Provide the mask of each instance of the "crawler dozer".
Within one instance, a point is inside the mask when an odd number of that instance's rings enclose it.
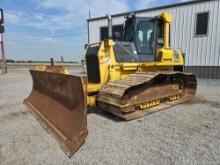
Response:
[[[161,15],[151,18],[132,15],[127,16],[124,26],[123,38],[118,33],[112,34],[112,19],[108,15],[108,38],[98,43],[87,45],[85,51],[85,60],[86,72],[70,73],[61,66],[39,66],[34,69],[30,70],[33,81],[33,88],[29,97],[23,101],[47,130],[52,133],[58,140],[62,149],[68,156],[72,156],[83,143],[88,134],[87,127],[87,106],[99,106],[102,110],[107,111],[124,120],[132,120],[189,100],[195,95],[197,86],[196,76],[191,73],[186,73],[182,72],[184,63],[184,56],[181,50],[170,49],[170,24],[173,16],[168,13],[162,13]]]

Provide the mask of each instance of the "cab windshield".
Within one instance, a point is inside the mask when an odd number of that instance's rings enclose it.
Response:
[[[140,21],[137,26],[137,29],[135,33],[135,43],[137,50],[138,54],[152,55],[153,53],[154,29],[154,21]]]
[[[140,17],[140,18],[126,20],[124,30],[124,42],[130,43],[134,43],[133,44],[132,52],[129,54],[133,54],[133,57],[137,55],[137,57],[133,58],[126,58],[126,60],[130,59],[135,60],[139,59],[139,61],[155,61],[155,55],[156,51],[158,48],[162,48],[164,44],[164,29],[163,20],[159,19],[144,18]],[[117,46],[121,48],[123,47],[124,49],[124,46]]]

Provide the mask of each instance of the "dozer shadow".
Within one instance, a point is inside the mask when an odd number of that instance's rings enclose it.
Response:
[[[109,112],[104,110],[99,107],[88,107],[87,112],[88,115],[93,114],[95,114],[103,117],[107,119],[109,119],[115,122],[124,122],[127,120],[124,120],[116,116]]]

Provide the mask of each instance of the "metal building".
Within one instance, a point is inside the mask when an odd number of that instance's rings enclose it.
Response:
[[[220,0],[199,0],[195,1],[192,1],[158,7],[135,11],[131,12],[123,13],[112,15],[113,23],[113,31],[121,32],[123,29],[123,23],[125,19],[124,17],[130,13],[134,13],[138,16],[145,16],[149,17],[156,16],[163,12],[167,12],[171,13],[174,17],[173,21],[171,24],[171,47],[176,49],[180,49],[186,54],[185,63],[185,71],[190,72],[194,72],[197,76],[201,78],[220,79]],[[88,20],[88,43],[94,43],[98,42],[104,38],[107,34],[107,18],[105,15],[104,17],[92,18]]]

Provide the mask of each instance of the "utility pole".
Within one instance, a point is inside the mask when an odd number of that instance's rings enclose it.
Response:
[[[3,37],[4,29],[4,24],[3,26],[4,22],[4,18],[3,9],[0,9],[0,40],[1,54],[0,69],[0,74],[4,74],[7,73],[7,69],[5,56],[4,41]]]

